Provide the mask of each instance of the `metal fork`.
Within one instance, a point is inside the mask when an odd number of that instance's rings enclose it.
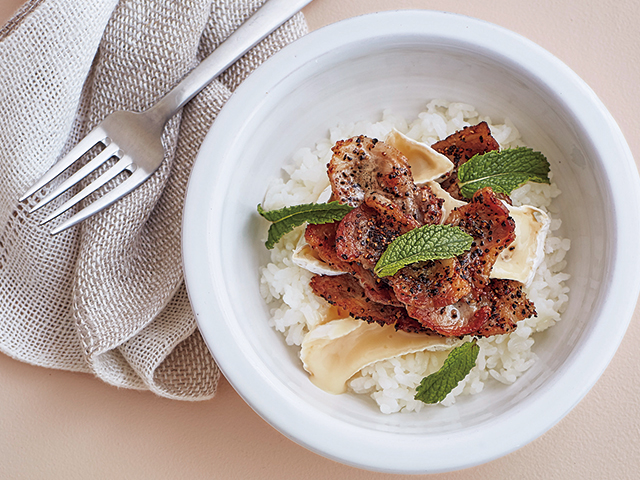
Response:
[[[105,172],[49,215],[39,224],[43,225],[62,214],[125,171],[131,172],[128,178],[51,230],[51,234],[56,234],[82,221],[109,206],[132,191],[151,176],[163,161],[164,153],[160,139],[166,122],[183,106],[215,78],[245,53],[308,4],[312,0],[268,0],[264,5],[165,96],[149,109],[141,113],[118,111],[108,116],[36,182],[19,200],[24,201],[63,172],[98,144],[104,145],[104,149],[51,192],[31,209],[30,213],[44,206],[73,186],[111,158],[116,157],[117,161]]]

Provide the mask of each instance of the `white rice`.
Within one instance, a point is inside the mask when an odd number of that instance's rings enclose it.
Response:
[[[533,205],[547,212],[552,219],[545,245],[545,258],[526,294],[534,302],[538,316],[520,321],[513,333],[478,340],[480,350],[475,368],[443,401],[444,406],[454,404],[456,396],[481,392],[486,382],[496,381],[506,384],[514,383],[535,361],[534,333],[543,331],[558,321],[567,304],[569,288],[565,284],[569,276],[562,272],[566,264],[564,258],[571,242],[556,235],[562,223],[551,201],[561,193],[552,181],[551,185],[530,183],[512,193],[513,205]],[[331,158],[330,148],[339,140],[362,134],[383,140],[393,127],[415,139],[430,145],[464,127],[486,121],[490,126],[493,135],[503,149],[521,145],[517,128],[506,118],[502,124],[493,124],[490,118],[481,116],[470,105],[433,99],[412,123],[385,110],[381,121],[341,124],[331,128],[329,138],[320,139],[314,147],[301,149],[293,157],[291,164],[285,166],[283,178],[275,179],[268,188],[263,205],[265,209],[275,209],[292,205],[314,202],[329,183],[325,167]],[[271,325],[285,336],[287,344],[300,346],[305,334],[320,322],[329,309],[329,304],[313,293],[308,283],[313,274],[293,264],[291,254],[303,230],[301,226],[283,238],[271,252],[270,263],[261,269],[261,293],[271,307]],[[435,359],[430,352],[418,352],[379,362],[364,368],[349,381],[348,386],[353,393],[371,395],[383,413],[418,411],[426,405],[414,399],[415,389]]]

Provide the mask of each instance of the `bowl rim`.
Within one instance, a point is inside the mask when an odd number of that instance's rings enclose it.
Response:
[[[202,335],[220,368],[236,391],[260,416],[286,436],[309,449],[331,459],[360,468],[397,473],[434,473],[471,467],[505,455],[539,437],[566,415],[585,395],[605,370],[627,330],[636,302],[622,301],[631,294],[635,300],[640,292],[640,279],[623,273],[640,269],[640,260],[623,255],[633,251],[633,240],[640,235],[640,214],[623,205],[640,205],[640,181],[631,152],[617,124],[592,90],[572,70],[546,50],[522,36],[491,23],[458,14],[425,10],[400,10],[374,13],[350,18],[316,30],[287,46],[269,58],[238,87],[221,111],[202,144],[189,179],[183,214],[182,256],[187,291]],[[381,36],[398,34],[451,39],[492,53],[499,44],[498,56],[505,57],[554,90],[563,92],[563,100],[572,110],[582,115],[587,130],[594,131],[595,125],[606,126],[606,132],[592,139],[597,149],[614,148],[622,161],[603,166],[609,179],[617,178],[630,188],[613,189],[614,221],[620,234],[613,241],[617,254],[612,270],[611,295],[603,300],[602,312],[615,312],[622,319],[614,325],[597,325],[586,339],[585,346],[570,356],[562,367],[563,373],[536,392],[535,401],[528,399],[489,428],[465,430],[464,442],[454,435],[440,435],[437,439],[437,451],[431,450],[428,461],[420,456],[397,455],[397,450],[389,451],[379,436],[351,425],[347,428],[319,413],[307,410],[300,403],[290,402],[282,409],[285,389],[271,378],[268,371],[255,372],[252,354],[234,343],[234,332],[223,319],[228,308],[223,302],[227,285],[208,263],[202,261],[202,254],[213,248],[210,236],[220,216],[219,212],[208,212],[207,221],[203,221],[201,198],[211,195],[211,183],[201,179],[212,178],[216,165],[204,154],[215,145],[216,151],[224,153],[233,143],[236,129],[270,88],[305,64],[336,49]],[[393,441],[401,448],[410,449],[416,439],[384,432],[385,442]],[[441,454],[446,451],[463,448],[464,457]],[[487,429],[491,439],[509,438],[510,442],[487,442]],[[600,344],[599,355],[588,355],[595,349],[595,341]],[[425,24],[429,24],[429,33],[425,32]],[[602,351],[603,342],[608,348]]]

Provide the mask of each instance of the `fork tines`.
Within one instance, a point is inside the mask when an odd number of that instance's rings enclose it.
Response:
[[[61,159],[34,184],[19,200],[23,201],[57,177],[98,144],[103,144],[105,148],[92,159],[45,196],[42,200],[32,207],[29,213],[38,210],[72,187],[110,159],[114,157],[118,159],[109,169],[41,221],[40,226],[64,213],[124,171],[129,170],[133,174],[119,185],[111,190],[53,229],[50,233],[55,234],[76,224],[112,204],[124,195],[138,186],[147,177],[143,174],[135,175],[136,169],[131,158],[123,153],[115,143],[110,139],[102,128],[97,127],[84,138],[66,155]]]

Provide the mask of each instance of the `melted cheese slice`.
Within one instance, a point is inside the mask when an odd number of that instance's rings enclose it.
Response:
[[[431,362],[435,371],[443,364],[450,350],[462,341],[456,338],[448,338],[396,331],[392,325],[382,326],[369,323],[349,317],[331,321],[314,328],[305,337],[302,343],[300,354],[305,370],[310,373],[310,379],[318,387],[332,394],[346,393],[348,380],[361,369],[376,362],[406,354],[422,351],[431,351],[437,361]]]
[[[410,138],[398,131],[394,129],[386,137],[385,142],[400,151],[408,160],[415,183],[420,184],[438,178],[453,169],[454,165],[447,157],[437,152],[428,145]]]
[[[527,286],[531,283],[538,267],[544,259],[544,245],[550,224],[550,219],[544,211],[528,205],[517,207],[505,204],[509,211],[510,216],[514,219],[516,239],[508,248],[502,251],[492,269],[489,278],[496,278],[516,280],[521,282]]]

